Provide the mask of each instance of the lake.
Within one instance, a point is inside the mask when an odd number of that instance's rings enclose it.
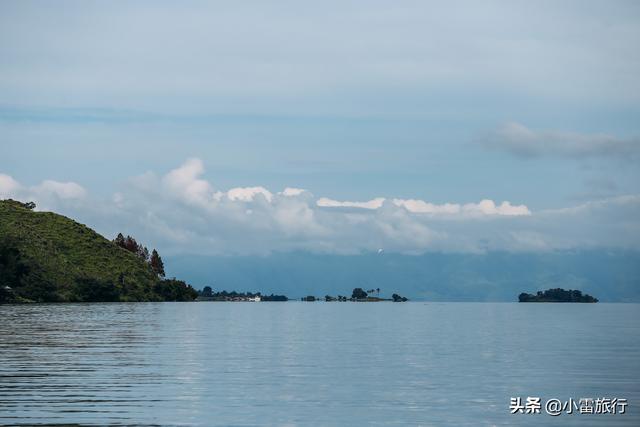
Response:
[[[0,424],[228,425],[235,426],[272,425],[397,425],[640,425],[640,304],[406,303],[199,303],[133,303],[0,306]],[[562,414],[556,418],[545,413],[544,402],[552,397],[564,401],[586,397],[627,399],[626,413],[614,415]],[[510,413],[510,397],[541,397],[541,414]]]

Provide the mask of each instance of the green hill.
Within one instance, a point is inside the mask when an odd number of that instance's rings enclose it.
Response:
[[[147,263],[135,254],[113,243],[86,226],[56,213],[32,211],[32,206],[12,200],[2,200],[0,204],[0,301],[76,302],[89,301],[138,301],[193,300],[197,295],[193,288],[178,280],[161,280]]]

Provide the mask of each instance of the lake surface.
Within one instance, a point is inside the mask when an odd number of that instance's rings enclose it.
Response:
[[[640,425],[640,304],[395,303],[201,303],[133,303],[0,306],[0,424],[229,425],[398,425]],[[510,397],[569,400],[587,397],[627,398],[628,406],[625,415],[563,414],[557,417],[541,414],[509,414]]]

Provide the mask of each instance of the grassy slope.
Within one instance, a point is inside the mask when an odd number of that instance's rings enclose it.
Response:
[[[73,287],[76,280],[82,277],[114,282],[118,288],[122,300],[128,301],[157,300],[158,296],[153,291],[153,285],[157,282],[157,278],[146,263],[133,254],[119,247],[86,226],[61,215],[49,212],[35,212],[7,201],[0,201],[0,238],[10,237],[16,241],[22,255],[39,274],[54,283],[61,300],[73,300]],[[118,280],[124,273],[124,287]]]

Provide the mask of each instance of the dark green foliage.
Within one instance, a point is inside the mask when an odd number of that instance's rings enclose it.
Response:
[[[357,299],[362,299],[367,298],[367,292],[366,292],[361,288],[354,288],[352,294],[352,298]]]
[[[306,296],[308,297],[304,297],[300,300],[304,301],[309,302],[315,302],[316,300],[315,296]]]
[[[199,292],[200,299],[208,301],[245,301],[259,297],[261,301],[288,301],[287,297],[283,295],[263,295],[259,292],[254,293],[252,292],[239,292],[233,291],[229,292],[225,290],[218,292],[213,292],[210,286],[205,286],[202,291]]]
[[[288,301],[288,297],[281,295],[262,295],[261,292],[239,292],[233,291],[229,292],[225,290],[218,292],[213,292],[210,286],[205,286],[199,293],[199,300],[206,301],[246,301],[260,297],[260,301],[264,301],[268,302],[273,301]]]
[[[580,290],[566,290],[559,288],[555,288],[553,289],[549,289],[543,292],[539,290],[534,296],[533,294],[521,293],[519,296],[519,302],[566,302],[589,303],[595,303],[599,300],[585,293],[584,296]]]
[[[35,209],[36,205],[34,202],[28,202],[24,203],[16,200],[10,199],[2,200],[2,202],[6,204],[8,206],[26,209],[31,210]]]
[[[125,239],[122,233],[119,233],[113,241],[117,246],[121,247],[126,250],[137,255],[141,259],[146,262],[150,262],[150,257],[148,249],[143,245],[138,243],[134,238],[128,235]]]
[[[92,278],[81,278],[76,283],[76,289],[74,296],[78,302],[114,302],[119,301],[121,292],[113,282],[109,281],[103,281]]]
[[[164,277],[165,275],[164,264],[159,254],[155,248],[150,255],[147,247],[137,242],[136,239],[128,235],[125,238],[122,233],[119,233],[113,241],[116,245],[128,251],[137,255],[142,260],[148,264],[153,272],[159,277]]]
[[[15,302],[15,295],[12,289],[8,287],[3,286],[1,287],[0,288],[0,304],[5,303],[11,303]]]
[[[136,253],[140,259],[141,258],[143,261],[147,262],[151,259],[150,258],[149,252],[147,248],[141,245],[140,244]]]
[[[18,287],[14,288],[14,292],[21,300],[39,302],[58,302],[63,300],[58,292],[58,288],[55,283],[51,280],[41,271],[34,268],[34,270],[24,277]]]
[[[5,236],[0,236],[0,287],[4,288],[4,287],[8,286],[13,288],[19,286],[23,279],[29,273],[29,268],[21,257],[15,239],[11,239]]]
[[[288,301],[288,297],[287,297],[283,295],[276,295],[273,294],[269,295],[261,296],[261,301],[265,301],[269,302],[270,301],[281,302]]]
[[[158,281],[153,290],[165,301],[191,301],[198,297],[198,292],[183,281],[178,280],[174,279],[167,279]]]
[[[35,268],[31,268],[27,259],[23,257],[18,247],[19,243],[16,239],[10,236],[4,235],[0,239],[0,287],[3,291],[0,297],[0,302],[41,301],[57,301],[56,289],[54,284],[42,276],[42,273]]]
[[[350,299],[345,296],[339,295],[338,295],[335,297],[334,297],[330,295],[326,295],[325,298],[325,302],[334,302],[336,301],[341,302],[345,302],[351,300],[353,301],[354,299],[352,298]]]
[[[106,239],[87,227],[61,215],[49,212],[36,212],[27,204],[8,200],[0,201],[0,281],[6,301],[10,296],[17,301],[56,302],[79,301],[153,301],[162,300],[164,294],[158,294],[155,289],[158,277],[147,263],[137,253],[133,253]],[[115,240],[128,240],[120,235]],[[193,293],[182,292],[185,298]],[[5,286],[9,286],[12,291],[6,292]]]
[[[118,234],[116,237],[113,241],[116,245],[125,249],[127,249],[125,241],[125,239],[122,233],[118,233]]]
[[[130,252],[131,252],[137,255],[139,246],[134,238],[130,236],[127,236],[125,240],[125,244],[124,248]]]
[[[163,277],[165,276],[164,265],[162,260],[156,249],[153,249],[150,260],[150,265],[152,269],[159,277]]]
[[[393,302],[404,302],[408,301],[408,298],[404,297],[401,296],[395,293],[392,296]]]

